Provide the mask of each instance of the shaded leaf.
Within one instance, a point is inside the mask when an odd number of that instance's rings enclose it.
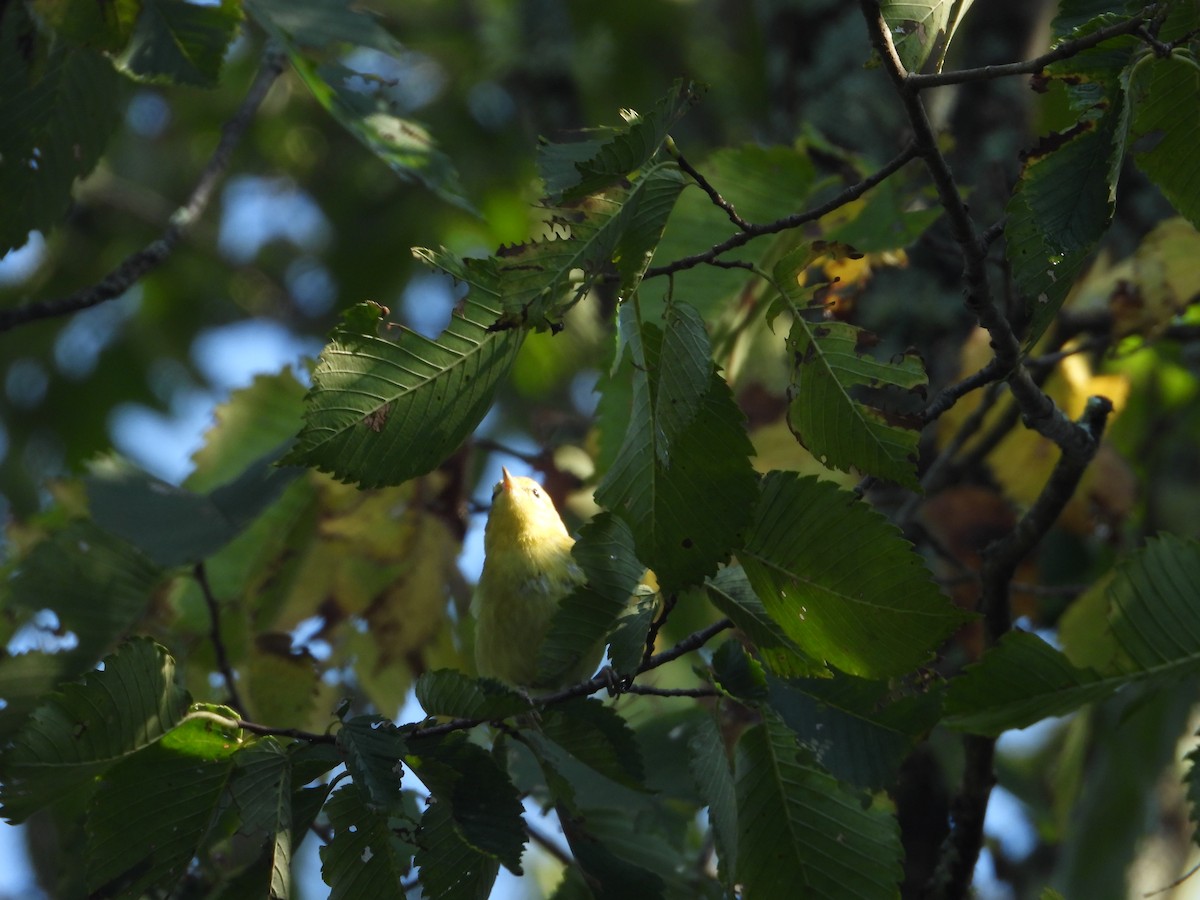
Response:
[[[265,30],[282,33],[304,48],[322,49],[336,43],[344,43],[373,48],[392,55],[403,52],[402,46],[382,25],[378,17],[343,0],[245,0],[245,8]]]
[[[933,59],[932,71],[941,71],[948,45],[973,0],[883,0],[880,5],[881,12],[892,33],[897,52],[906,69],[911,72],[919,72],[929,59]]]
[[[162,647],[145,638],[135,638],[104,660],[104,669],[87,674],[81,682],[65,684],[36,709],[5,752],[0,765],[4,775],[2,792],[5,816],[15,823],[62,797],[94,788],[94,778],[117,762],[154,743],[181,722],[191,700],[175,680],[175,662]]]
[[[402,733],[391,721],[379,716],[359,716],[346,721],[336,735],[338,747],[344,756],[347,769],[369,804],[386,813],[395,812],[401,800],[400,788],[403,771],[401,761],[407,751],[407,744]]]
[[[248,833],[262,832],[274,836],[277,832],[290,830],[292,826],[291,800],[292,786],[292,773],[291,758],[275,737],[265,737],[239,750],[233,758],[235,768],[231,782],[231,794],[241,815],[241,830]]]
[[[935,650],[968,616],[953,606],[936,588],[922,561],[891,523],[849,492],[814,478],[799,478],[792,473],[772,472],[765,477],[755,519],[739,558],[755,590],[770,615],[803,651],[848,673],[873,679],[906,673],[932,657]]]
[[[739,828],[737,876],[749,900],[788,896],[803,884],[805,897],[833,899],[899,897],[902,852],[896,820],[886,811],[868,806],[827,774],[814,767],[796,744],[794,734],[771,715],[745,732],[737,744],[735,769]]]
[[[496,679],[474,679],[456,670],[438,670],[424,673],[416,681],[416,698],[427,714],[433,716],[446,716],[470,719],[502,719],[529,711],[530,707],[528,700]]]
[[[228,733],[208,719],[190,719],[164,735],[162,739],[124,758],[104,774],[89,806],[87,822],[87,878],[92,897],[138,897],[152,888],[173,886],[192,860],[220,810],[220,801],[233,769],[232,757],[240,744],[235,726]]]
[[[809,304],[808,291],[800,286],[798,277],[825,248],[821,245],[800,248],[780,261],[774,271],[775,279],[794,312],[787,346],[792,355],[792,374],[788,392],[788,424],[799,441],[825,465],[845,472],[852,466],[866,473],[891,480],[913,489],[920,489],[916,471],[920,421],[863,401],[854,391],[864,388],[875,389],[895,388],[922,392],[927,380],[922,362],[915,352],[882,364],[868,352],[876,341],[873,335],[853,325],[837,321],[808,322],[802,312]]]
[[[1159,188],[1177,210],[1196,228],[1200,228],[1200,163],[1194,150],[1200,143],[1200,117],[1194,113],[1200,106],[1200,65],[1190,51],[1182,50],[1165,59],[1152,58],[1133,70],[1130,87],[1134,114],[1129,140],[1134,150],[1134,160]],[[1192,4],[1192,20],[1200,17]],[[1185,10],[1189,4],[1179,4]]]
[[[505,377],[522,342],[519,332],[490,332],[500,309],[474,289],[436,342],[403,328],[396,342],[377,337],[374,329],[354,325],[354,312],[348,313],[320,357],[306,401],[305,424],[292,451],[283,460],[284,464],[309,465],[366,488],[399,483],[430,471],[443,461],[482,420],[498,384]],[[358,316],[374,304],[359,304]]]
[[[228,47],[242,18],[241,4],[233,0],[222,0],[218,3],[201,5],[183,0],[142,0],[140,13],[124,51],[115,60],[117,67],[135,79],[150,82],[210,87],[216,87]]]
[[[364,897],[396,897],[404,895],[402,880],[411,870],[414,848],[399,838],[388,816],[367,803],[365,795],[353,784],[339,787],[330,797],[324,809],[334,833],[332,839],[320,848],[322,879],[331,887],[330,900],[353,900]]]
[[[415,860],[420,869],[421,883],[428,895],[443,900],[480,900],[489,896],[499,868],[497,861],[469,845],[455,827],[449,807],[443,803],[433,802],[422,816],[418,840],[419,847]]]
[[[628,428],[618,457],[596,490],[596,500],[627,522],[634,536],[639,558],[649,564],[666,594],[710,576],[739,542],[750,513],[756,476],[748,458],[753,451],[743,425],[743,416],[734,402],[729,389],[711,362],[708,338],[697,312],[685,304],[672,304],[663,330],[639,320],[636,304],[626,303],[620,310],[621,333],[626,339],[633,369],[634,393]]]
[[[718,858],[725,882],[731,881],[732,873],[738,871],[738,816],[734,777],[725,745],[714,721],[707,717],[695,727],[689,745],[689,767],[698,789],[707,806]]]
[[[626,786],[639,788],[644,777],[644,768],[636,738],[623,717],[611,707],[591,698],[580,698],[545,709],[542,714],[541,730],[543,734],[580,761],[609,778]]]

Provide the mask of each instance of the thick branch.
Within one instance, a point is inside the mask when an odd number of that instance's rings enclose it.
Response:
[[[947,85],[990,80],[1007,76],[1038,73],[1052,63],[1069,58],[1112,38],[1128,34],[1135,34],[1144,28],[1146,21],[1154,15],[1157,5],[1149,5],[1128,20],[1107,26],[1080,38],[1060,43],[1047,53],[1026,61],[946,72],[926,74],[909,74],[905,82],[910,89],[915,90]]]
[[[988,547],[984,554],[979,605],[983,617],[986,645],[993,646],[1011,627],[1010,595],[1013,577],[1020,562],[1040,543],[1073,495],[1086,468],[1097,448],[1112,406],[1107,398],[1091,397],[1078,423],[1079,430],[1090,441],[1086,453],[1072,454],[1064,450],[1049,479],[1034,503],[1009,534]],[[983,823],[991,791],[995,783],[993,768],[996,739],[969,735],[964,742],[965,755],[963,781],[952,807],[953,828],[942,846],[938,868],[924,894],[930,900],[959,900],[968,896],[970,884],[983,839]]]
[[[228,167],[234,150],[253,119],[268,90],[283,70],[285,56],[272,43],[264,55],[262,66],[238,109],[223,127],[219,142],[186,202],[176,210],[163,234],[145,247],[127,257],[97,284],[61,299],[41,301],[12,309],[0,310],[0,332],[36,321],[68,315],[114,299],[122,295],[140,279],[165,261],[205,210],[218,183]]]

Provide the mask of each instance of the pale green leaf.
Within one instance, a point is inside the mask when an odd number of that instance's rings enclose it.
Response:
[[[949,43],[973,0],[883,0],[879,6],[890,31],[898,54],[908,72],[919,72],[931,58],[934,63],[929,67],[934,71],[941,70]]]
[[[774,717],[768,715],[763,722],[746,730],[737,744],[735,769],[739,828],[737,877],[748,900],[793,896],[798,892],[806,898],[840,900],[899,897],[902,853],[897,822],[887,811],[862,805],[864,800],[812,765],[797,745],[794,734]]]
[[[94,788],[94,779],[112,765],[157,742],[181,721],[191,700],[175,680],[175,661],[164,648],[145,638],[136,638],[104,660],[104,669],[87,674],[81,682],[65,684],[38,707],[16,736],[0,762],[3,773],[2,797],[5,817],[20,822],[34,812],[64,796]]]
[[[473,290],[436,342],[404,328],[393,342],[357,325],[349,314],[321,355],[306,402],[305,425],[284,463],[309,465],[366,488],[397,484],[436,468],[474,430],[490,406],[494,392],[507,373],[524,337],[518,331],[490,332],[500,308]]]
[[[124,758],[104,774],[89,805],[87,823],[87,881],[93,896],[140,896],[156,887],[169,887],[177,881],[195,855],[220,810],[220,801],[233,769],[232,758],[239,745],[236,726],[227,732],[206,718],[189,719],[164,735],[162,739]]]
[[[937,648],[967,617],[938,591],[922,561],[893,525],[855,496],[825,481],[774,471],[766,476],[752,527],[739,557],[750,581],[769,614],[804,652],[845,672],[867,678],[881,678],[908,672],[930,659]]]
[[[624,441],[613,465],[596,490],[597,501],[629,523],[640,559],[650,565],[666,593],[697,583],[713,573],[739,543],[752,507],[756,478],[748,458],[754,453],[743,426],[743,416],[734,402],[729,388],[711,363],[708,337],[696,310],[679,302],[669,307],[664,330],[638,319],[636,304],[626,303],[620,311],[621,331],[627,338],[635,389]]]

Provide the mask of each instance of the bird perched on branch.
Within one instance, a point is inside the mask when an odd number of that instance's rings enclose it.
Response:
[[[534,479],[513,476],[503,467],[503,478],[494,487],[493,500],[484,535],[485,561],[471,607],[476,620],[475,650],[478,673],[521,687],[556,688],[581,681],[594,673],[604,652],[602,644],[586,655],[554,685],[537,683],[539,652],[560,602],[586,579],[571,553],[574,542],[549,496]]]

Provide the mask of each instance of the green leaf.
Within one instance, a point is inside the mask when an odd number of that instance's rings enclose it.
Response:
[[[617,459],[596,490],[597,501],[627,522],[634,535],[639,558],[650,565],[666,594],[711,576],[739,543],[749,517],[756,479],[749,458],[753,452],[743,425],[743,416],[711,361],[708,338],[697,311],[683,303],[671,304],[663,332],[657,326],[639,321],[636,303],[625,303],[620,312],[620,328],[627,341],[633,369],[634,393],[628,428]]]
[[[1150,58],[1142,65],[1135,65],[1131,79],[1131,97],[1134,113],[1130,137],[1135,162],[1159,188],[1176,209],[1196,227],[1200,229],[1200,163],[1194,150],[1200,143],[1200,117],[1193,113],[1200,105],[1200,65],[1191,51],[1183,47],[1167,59]],[[1192,4],[1193,19],[1198,15]],[[1183,9],[1189,4],[1178,4]]]
[[[456,167],[423,125],[399,114],[394,103],[381,88],[372,93],[362,91],[363,76],[335,62],[315,66],[294,49],[290,55],[292,65],[318,102],[351,134],[397,175],[405,180],[423,185],[443,199],[470,212],[476,211],[465,195]]]
[[[933,59],[932,71],[941,71],[948,45],[973,0],[882,0],[880,6],[882,14],[892,34],[897,52],[908,72],[919,72],[929,59]]]
[[[560,811],[560,821],[573,855],[583,871],[596,900],[618,900],[622,898],[635,897],[652,900],[665,896],[663,875],[672,874],[672,857],[677,856],[661,840],[637,827],[637,823],[625,811],[610,809],[591,809],[582,817]]]
[[[623,718],[611,707],[591,698],[579,698],[543,710],[541,728],[543,734],[584,764],[614,781],[629,787],[640,788],[644,775],[644,769],[636,737]]]
[[[367,803],[365,795],[354,785],[348,784],[337,789],[330,797],[324,809],[333,830],[333,838],[320,849],[322,879],[331,887],[330,900],[354,900],[365,897],[398,897],[404,895],[402,880],[411,870],[414,849],[399,838],[388,816]]]
[[[707,806],[717,854],[725,882],[732,881],[732,873],[738,871],[738,820],[736,788],[724,742],[713,719],[707,717],[697,725],[689,742],[689,766],[697,787]]]
[[[808,291],[799,285],[798,276],[825,246],[802,247],[780,261],[773,274],[795,314],[787,343],[793,362],[789,392],[788,424],[796,438],[824,464],[844,472],[854,467],[868,474],[888,479],[915,490],[921,487],[916,472],[920,423],[916,418],[893,412],[859,400],[854,389],[900,388],[922,393],[927,380],[922,361],[914,351],[886,363],[879,362],[868,351],[877,341],[875,336],[851,324],[837,321],[807,322],[802,311],[809,305]]]
[[[104,774],[89,806],[87,824],[87,878],[92,897],[140,896],[155,887],[169,887],[179,879],[195,855],[221,808],[220,802],[233,768],[232,758],[238,747],[237,729],[232,722],[226,732],[209,719],[190,719],[163,735],[162,739],[121,760]]]
[[[118,68],[139,81],[211,87],[218,85],[222,63],[242,17],[241,5],[235,0],[222,0],[217,4],[200,5],[184,0],[144,0],[129,42],[115,61]]]
[[[436,803],[447,807],[455,828],[471,848],[494,858],[515,874],[521,874],[520,862],[526,834],[521,803],[516,790],[506,774],[486,750],[468,741],[461,732],[434,738],[409,736],[409,753],[404,759],[430,791]]]
[[[369,803],[384,812],[396,812],[401,801],[402,760],[407,750],[407,744],[402,733],[391,721],[380,716],[359,716],[347,721],[337,733],[337,746],[343,753],[348,771]]]
[[[728,638],[712,654],[711,667],[713,681],[721,690],[737,698],[744,703],[750,705],[757,705],[767,699],[767,684],[765,671],[759,661],[748,654],[737,638]]]
[[[40,20],[53,29],[55,35],[77,46],[110,52],[119,51],[129,40],[144,0],[113,0],[103,3],[96,3],[88,0],[34,0],[29,4]]]
[[[790,896],[801,885],[804,897],[837,899],[898,897],[902,855],[897,822],[887,811],[864,806],[862,799],[838,784],[832,777],[814,767],[797,745],[794,734],[774,717],[745,731],[737,744],[735,769],[739,828],[737,880],[743,884],[746,900]]]
[[[529,701],[518,693],[495,679],[474,679],[459,671],[446,669],[422,673],[417,680],[415,689],[417,700],[428,715],[472,719],[498,720],[530,711]]]
[[[1188,752],[1185,758],[1187,764],[1187,768],[1184,776],[1185,796],[1189,806],[1189,818],[1191,822],[1196,823],[1197,827],[1193,828],[1192,838],[1193,842],[1200,844],[1200,772],[1197,767],[1200,762],[1200,745]]]
[[[827,482],[774,471],[765,477],[754,523],[738,558],[769,614],[803,651],[848,673],[867,678],[884,678],[910,671],[931,658],[935,650],[968,616],[953,606],[937,589],[922,561],[893,525],[855,496]]]
[[[373,48],[392,55],[403,53],[403,47],[381,24],[377,16],[343,0],[243,0],[247,11],[267,32],[283,34],[300,46],[313,49],[324,49],[338,42]]]
[[[6,818],[20,823],[33,812],[75,792],[86,793],[95,787],[95,778],[117,762],[158,741],[181,721],[191,701],[187,694],[175,681],[175,662],[165,649],[146,638],[135,638],[104,660],[104,669],[87,674],[81,682],[65,684],[33,713],[0,760],[4,783],[0,793]]]
[[[297,468],[285,469],[274,466],[276,454],[252,463],[233,481],[202,496],[173,486],[147,473],[119,457],[111,456],[95,462],[85,480],[93,519],[100,526],[132,543],[158,564],[167,567],[196,562],[211,555],[231,541],[281,495],[283,491],[302,470]]]
[[[527,325],[540,330],[559,331],[565,314],[616,266],[623,292],[633,291],[642,276],[684,181],[675,164],[656,164],[627,187],[619,186],[559,207],[545,209],[544,236],[522,244],[504,247],[494,256],[484,259],[462,259],[425,250],[414,251],[451,275],[490,297],[503,311],[493,327],[503,329]]]
[[[291,830],[292,824],[291,800],[292,776],[291,758],[278,740],[272,737],[265,737],[239,750],[233,758],[235,767],[231,784],[231,793],[241,817],[241,832],[252,833],[261,832],[273,836],[278,832]]]
[[[456,828],[449,809],[445,804],[435,802],[428,807],[422,817],[418,840],[419,846],[415,861],[420,870],[421,884],[428,896],[444,900],[482,900],[490,895],[499,867],[496,860],[480,852],[467,843]],[[378,894],[355,894],[359,897],[382,896]]]
[[[1005,729],[1025,727],[1048,716],[1063,715],[1139,680],[1166,683],[1200,673],[1200,611],[1193,602],[1192,586],[1200,582],[1200,544],[1168,534],[1154,539],[1118,567],[1107,591],[1111,640],[1101,644],[1116,651],[1101,669],[1075,667],[1066,656],[1035,636],[1021,632],[1011,633],[949,686],[946,697],[946,725],[982,734],[998,734]]]
[[[520,332],[490,332],[500,308],[473,290],[436,342],[402,327],[397,342],[378,337],[374,331],[352,327],[353,313],[348,313],[320,357],[306,401],[305,425],[284,464],[309,465],[366,488],[398,484],[435,468],[476,428],[490,406],[494,392],[507,373],[523,340]],[[359,316],[372,304],[359,304]]]
[[[836,674],[833,678],[792,680],[769,679],[769,705],[795,733],[801,746],[811,753],[814,760],[840,781],[873,790],[881,790],[891,786],[900,765],[918,742],[933,728],[941,714],[940,698],[932,693],[906,697],[892,697],[888,684]]]
[[[580,530],[579,537],[572,550],[572,555],[587,577],[587,583],[563,599],[540,649],[538,683],[559,684],[565,675],[577,666],[580,659],[587,657],[630,607],[631,597],[642,579],[646,568],[636,559],[632,534],[623,519],[602,512]]]
[[[728,566],[723,568],[704,584],[712,604],[735,624],[753,643],[765,666],[773,673],[785,677],[794,677],[811,674],[818,675],[826,671],[823,662],[811,658],[790,638],[781,626],[772,619],[765,606],[755,593],[741,566]]]
[[[25,244],[32,229],[48,232],[64,217],[70,204],[73,182],[91,172],[100,158],[119,119],[118,76],[101,53],[57,42],[43,59],[37,29],[26,12],[24,4],[7,5],[0,21],[0,193],[5,211],[0,220],[0,255]]]
[[[623,111],[625,126],[591,130],[587,139],[571,143],[541,143],[538,154],[538,168],[546,186],[547,194],[557,202],[575,200],[603,189],[641,168],[655,156],[667,138],[669,131],[700,98],[703,90],[691,82],[676,81],[667,95],[658,101],[650,113],[644,116],[629,110]]]

